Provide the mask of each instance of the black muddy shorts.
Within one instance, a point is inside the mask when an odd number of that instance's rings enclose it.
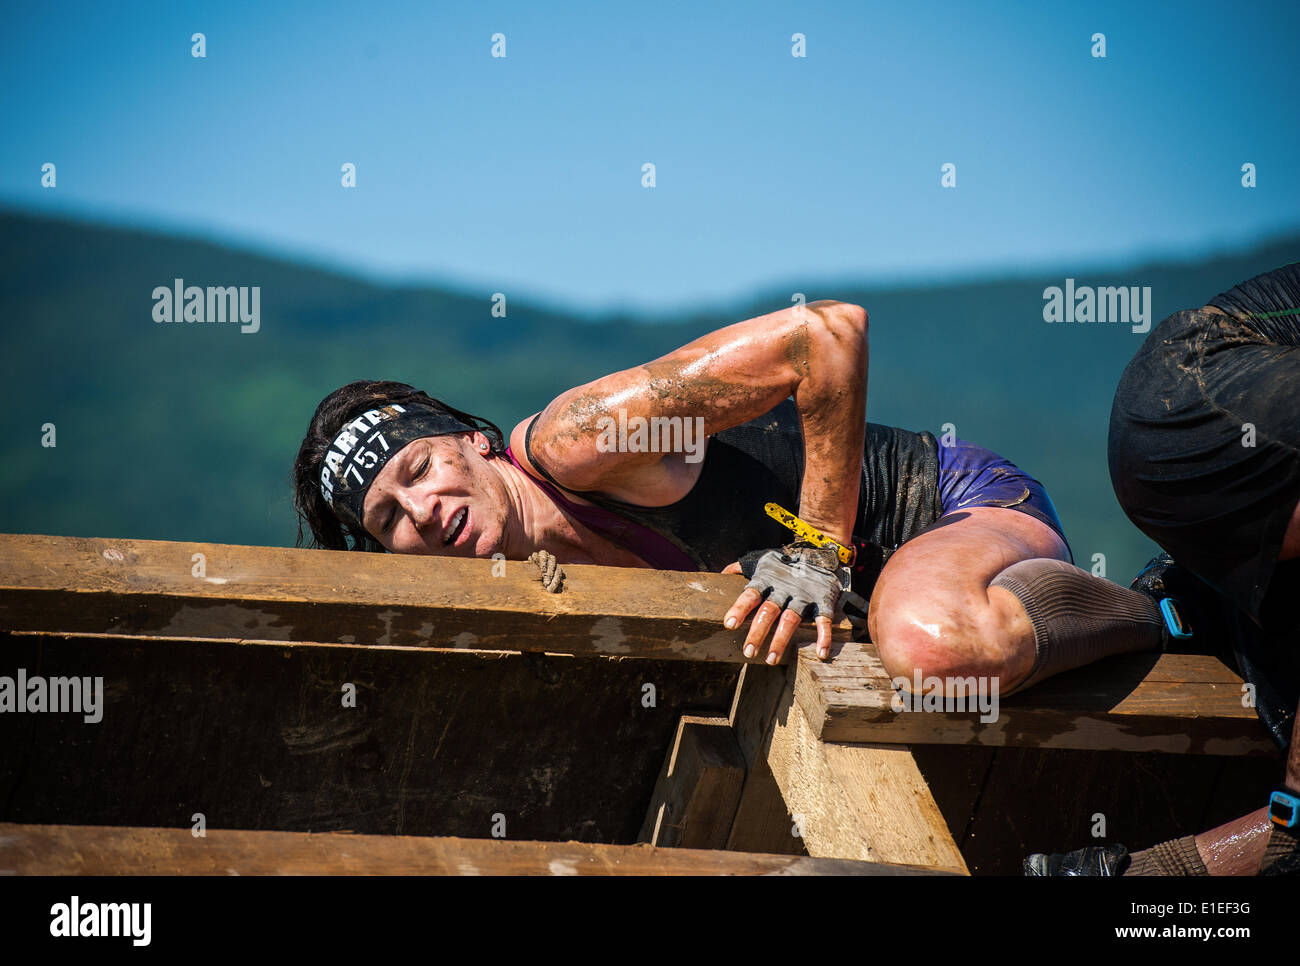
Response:
[[[1109,472],[1119,502],[1135,526],[1267,630],[1300,629],[1300,561],[1276,562],[1285,532],[1300,495],[1300,262],[1260,276],[1217,297],[1204,309],[1176,312],[1153,330],[1122,375],[1113,404],[1109,440]]]

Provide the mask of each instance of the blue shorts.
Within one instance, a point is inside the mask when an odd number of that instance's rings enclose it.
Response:
[[[1061,537],[1074,562],[1060,519],[1043,485],[1015,465],[992,451],[962,440],[955,440],[951,446],[939,445],[939,468],[938,479],[941,516],[972,507],[1002,507],[1025,513],[1046,524]]]

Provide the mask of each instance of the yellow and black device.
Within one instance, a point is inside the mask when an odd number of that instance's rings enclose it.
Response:
[[[773,502],[767,502],[764,508],[768,515],[792,531],[801,539],[818,546],[835,550],[841,563],[847,566],[853,566],[856,556],[856,550],[853,546],[846,547],[824,534],[819,530]]]

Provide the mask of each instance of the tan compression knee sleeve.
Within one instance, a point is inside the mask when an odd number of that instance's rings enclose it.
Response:
[[[1050,676],[1114,654],[1162,647],[1165,623],[1155,603],[1147,596],[1091,574],[1069,563],[1044,558],[1021,561],[1002,571],[989,585],[1010,591],[1023,605],[1033,628],[1036,660],[1026,679],[1001,693],[1005,696],[1027,688]]]

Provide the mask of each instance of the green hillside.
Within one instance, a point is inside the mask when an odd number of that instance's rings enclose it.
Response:
[[[380,285],[287,261],[176,236],[0,212],[5,277],[0,299],[4,330],[4,473],[0,477],[0,531],[292,546],[296,530],[288,489],[291,462],[316,403],[334,387],[361,377],[408,381],[457,406],[509,426],[572,385],[657,356],[712,328],[789,305],[791,291],[856,301],[870,310],[872,349],[868,419],[936,432],[951,422],[959,435],[999,451],[1040,478],[1052,492],[1081,565],[1104,552],[1110,577],[1124,580],[1149,556],[1150,545],[1124,518],[1113,498],[1105,460],[1108,413],[1117,376],[1143,338],[1121,325],[1049,325],[1042,322],[1043,289],[1073,276],[1081,284],[1151,286],[1154,324],[1176,309],[1196,306],[1237,281],[1300,257],[1300,235],[1230,257],[1091,270],[1075,266],[1019,278],[929,287],[867,287],[849,282],[777,286],[737,305],[662,320],[591,319],[512,299],[505,320],[490,316],[489,293]],[[152,291],[178,277],[192,285],[261,285],[261,332],[242,335],[236,325],[155,324]],[[57,448],[41,447],[41,425],[57,426]]]

